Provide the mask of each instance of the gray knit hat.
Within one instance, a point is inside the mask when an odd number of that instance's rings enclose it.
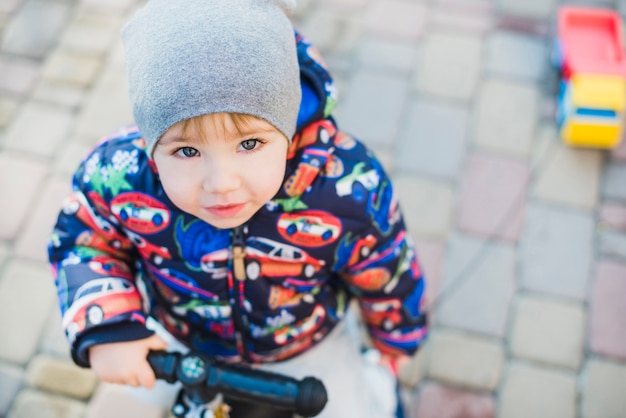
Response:
[[[285,0],[150,0],[123,29],[122,37],[124,42],[129,93],[135,120],[147,143],[147,150],[150,157],[157,141],[166,130],[177,122],[201,115],[222,112],[234,112],[252,115],[266,120],[279,130],[290,140],[294,134],[301,96],[299,71],[293,27],[287,15],[293,8],[293,1]]]

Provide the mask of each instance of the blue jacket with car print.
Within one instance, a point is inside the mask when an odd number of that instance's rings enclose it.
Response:
[[[426,334],[426,316],[423,310],[424,281],[390,181],[379,162],[359,141],[339,131],[330,114],[336,101],[336,91],[319,52],[296,33],[303,94],[297,131],[289,150],[285,179],[281,191],[245,224],[230,230],[216,228],[176,208],[163,191],[156,168],[146,154],[143,138],[136,127],[129,127],[102,140],[80,165],[73,179],[73,191],[64,203],[49,244],[49,257],[57,286],[63,326],[71,344],[73,360],[81,366],[89,366],[88,348],[97,344],[135,340],[152,335],[145,325],[149,315],[189,347],[224,359],[254,363],[280,361],[296,355],[319,343],[341,319],[350,301],[356,297],[374,346],[386,353],[412,354]]]

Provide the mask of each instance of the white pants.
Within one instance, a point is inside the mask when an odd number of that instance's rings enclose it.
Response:
[[[319,379],[325,384],[328,396],[328,400],[325,409],[317,416],[323,418],[356,417],[389,418],[394,417],[396,408],[395,379],[389,371],[371,361],[361,354],[356,321],[353,315],[348,313],[342,322],[317,346],[294,358],[282,362],[262,364],[258,368],[300,379],[310,375]],[[180,388],[180,384],[170,385],[163,381],[157,381],[157,385],[151,390],[140,388],[130,388],[134,395],[146,403],[167,407],[171,407]],[[170,344],[169,350],[185,352],[189,350],[169,334],[157,322],[148,325]]]

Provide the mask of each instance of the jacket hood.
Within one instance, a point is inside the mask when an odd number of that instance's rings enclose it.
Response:
[[[300,132],[307,126],[316,121],[329,117],[335,107],[337,99],[337,90],[329,73],[326,64],[317,48],[310,44],[308,40],[296,32],[297,53],[300,70],[300,80],[302,92],[302,97],[296,125],[296,133]]]

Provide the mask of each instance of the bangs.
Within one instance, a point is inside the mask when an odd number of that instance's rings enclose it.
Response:
[[[217,113],[198,116],[179,122],[181,123],[183,135],[204,133],[203,137],[206,136],[223,137],[236,134],[242,136],[254,123],[258,118],[251,115],[239,113]],[[212,132],[205,132],[207,126],[212,126]]]

